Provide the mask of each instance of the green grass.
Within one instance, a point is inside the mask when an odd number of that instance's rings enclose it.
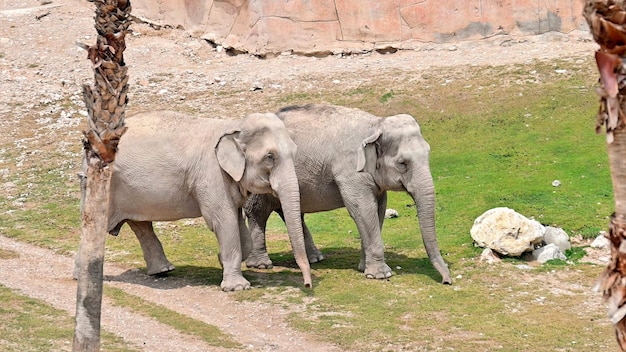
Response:
[[[326,102],[360,108],[378,115],[408,113],[416,117],[432,149],[431,164],[437,195],[437,227],[439,246],[452,272],[454,286],[444,286],[427,258],[419,232],[414,206],[408,194],[390,193],[388,206],[399,211],[400,218],[386,220],[383,232],[386,258],[395,275],[387,281],[366,280],[357,269],[360,253],[360,241],[356,227],[344,209],[306,215],[306,220],[326,260],[312,265],[314,289],[303,290],[283,223],[274,215],[268,223],[268,247],[275,269],[243,271],[256,289],[231,294],[241,301],[263,301],[287,307],[305,307],[288,316],[291,325],[347,349],[378,351],[411,350],[518,351],[520,346],[533,351],[593,351],[613,349],[613,334],[597,296],[589,292],[602,267],[584,263],[584,248],[574,247],[568,254],[568,261],[552,262],[532,271],[517,267],[525,261],[510,257],[494,267],[478,261],[480,249],[473,247],[469,232],[475,218],[490,208],[506,206],[548,225],[561,227],[569,234],[591,239],[606,227],[614,205],[604,136],[594,134],[597,99],[594,92],[598,76],[590,59],[489,67],[462,67],[417,74],[404,71],[386,72],[369,83],[340,92],[335,85],[310,93],[286,92],[279,96],[253,96],[263,106]],[[0,198],[3,214],[0,218],[0,233],[69,254],[77,248],[79,229],[77,182],[61,176],[56,168],[45,167],[49,161],[33,159],[28,180],[13,180],[20,193],[31,192],[23,207]],[[188,279],[195,284],[218,286],[221,280],[217,241],[201,220],[189,224],[184,221],[159,224],[157,231],[170,260],[178,267],[170,276]],[[118,237],[108,237],[106,260],[145,269],[142,254],[135,237],[126,227]],[[193,327],[191,320],[180,324],[157,313],[164,308],[107,288],[108,295],[134,301],[129,307],[189,334],[212,335],[214,327]],[[25,337],[17,332],[4,339],[13,342]],[[551,185],[554,179],[562,182],[558,188]],[[348,82],[350,75],[336,78]],[[566,75],[555,72],[566,67]],[[60,330],[51,335],[66,336]]]
[[[0,286],[0,335],[0,350],[8,352],[19,352],[70,351],[74,333],[74,319],[63,312],[37,300],[20,295],[1,285]],[[127,346],[121,338],[116,337],[107,331],[103,331],[101,336],[102,344],[109,351],[138,351]]]

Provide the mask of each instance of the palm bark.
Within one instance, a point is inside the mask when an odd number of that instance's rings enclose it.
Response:
[[[123,58],[125,46],[125,35],[130,24],[130,0],[88,0],[95,3],[96,7],[95,27],[98,33],[96,44],[86,48],[93,66],[95,83],[94,87],[83,85],[83,96],[88,113],[88,130],[84,132],[85,138],[83,142],[87,169],[85,182],[81,182],[83,194],[81,239],[76,261],[77,267],[76,275],[78,281],[76,307],[76,323],[73,344],[73,351],[100,351],[100,326],[103,278],[104,251],[108,222],[109,191],[112,168],[108,165],[114,161],[119,140],[125,131],[124,118],[127,101],[128,81],[127,70]]]
[[[596,89],[600,97],[600,107],[597,118],[596,131],[600,132],[605,127],[608,153],[615,203],[615,213],[612,215],[608,233],[611,245],[611,260],[600,277],[599,286],[608,305],[608,314],[610,321],[614,324],[618,346],[622,351],[626,351],[626,207],[626,132],[625,128],[626,94],[626,69],[623,63],[626,52],[626,5],[624,1],[586,0],[584,14],[594,38],[600,47],[595,56],[600,76],[600,86]]]

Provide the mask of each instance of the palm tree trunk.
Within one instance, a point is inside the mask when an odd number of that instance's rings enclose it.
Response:
[[[614,131],[614,141],[608,145],[608,153],[615,200],[615,213],[612,215],[608,233],[611,245],[611,259],[607,267],[602,274],[599,282],[604,298],[608,304],[608,315],[615,328],[616,336],[621,351],[626,351],[626,234],[626,159],[626,131],[622,128]]]
[[[611,218],[608,235],[611,245],[611,260],[602,274],[598,284],[608,305],[608,315],[615,328],[618,345],[621,351],[626,351],[626,184],[626,132],[625,128],[626,96],[626,69],[622,63],[626,54],[626,5],[623,0],[586,0],[585,7],[583,12],[595,41],[601,46],[595,55],[600,77],[601,86],[597,90],[601,98],[596,128],[599,133],[603,124],[606,129],[607,147],[615,202],[615,212]]]
[[[77,276],[76,323],[73,344],[73,351],[100,351],[100,326],[103,278],[104,250],[108,224],[109,191],[112,169],[109,165],[114,161],[119,140],[125,131],[124,118],[127,100],[128,82],[127,70],[123,58],[123,52],[125,48],[125,35],[130,24],[130,0],[89,0],[96,4],[95,27],[98,33],[96,44],[89,47],[84,46],[93,65],[95,82],[95,86],[83,85],[83,95],[88,113],[89,130],[84,132],[85,138],[83,142],[87,167],[86,182],[81,182],[83,188],[82,221],[81,239],[77,256]]]

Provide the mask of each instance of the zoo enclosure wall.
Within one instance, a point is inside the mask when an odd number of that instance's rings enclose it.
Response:
[[[553,31],[567,33],[577,29],[589,30],[582,14],[584,0],[473,0],[469,1],[435,0],[156,0],[133,0],[133,15],[151,23],[184,29],[194,36],[200,37],[231,50],[263,56],[285,52],[290,52],[307,55],[368,52],[373,50],[410,49],[425,43],[442,43],[482,39],[498,35],[535,35]]]

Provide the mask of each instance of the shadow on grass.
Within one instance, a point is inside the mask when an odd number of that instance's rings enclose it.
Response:
[[[425,276],[437,282],[441,282],[441,276],[433,266],[427,257],[409,257],[404,254],[396,252],[392,250],[385,249],[385,261],[389,266],[393,272],[392,281],[394,276],[411,275]],[[318,263],[311,264],[311,268],[320,270],[325,269],[329,270],[336,269],[353,270],[358,272],[359,262],[361,258],[361,254],[360,250],[350,247],[330,247],[321,249],[325,259]]]
[[[118,275],[104,275],[104,282],[119,282],[165,290],[172,289],[178,289],[189,286],[213,286],[219,290],[222,279],[222,269],[219,267],[204,267],[188,265],[183,265],[168,273],[157,275],[147,275],[145,271],[136,269],[128,270]],[[302,275],[294,260],[294,268],[277,266],[268,270],[248,268],[242,270],[244,277],[250,281],[252,286],[261,287],[278,286],[285,287],[304,288]],[[316,282],[320,279],[312,274],[312,282]]]
[[[428,257],[418,257],[420,258],[409,257],[404,254],[396,252],[392,250],[386,249],[385,254],[386,263],[390,266],[393,272],[393,276],[410,275],[419,275],[428,277],[437,282],[441,282],[442,278],[441,276],[431,263]],[[322,261],[311,264],[312,270],[330,270],[337,269],[358,271],[358,267],[360,260],[360,250],[353,247],[328,247],[320,249],[325,258]],[[295,270],[299,269],[298,268],[291,252],[278,252],[269,254],[274,266],[290,268]],[[447,263],[449,267],[451,263]]]
[[[218,289],[222,279],[222,269],[218,267],[204,267],[189,265],[183,265],[168,273],[152,276],[146,274],[144,270],[129,270],[119,275],[105,275],[104,281],[121,282],[161,289],[176,289],[188,286],[216,286]],[[292,253],[286,252],[269,253],[274,265],[273,269],[265,269],[245,268],[245,264],[242,265],[243,274],[255,287],[289,287],[302,288],[302,275]],[[353,270],[357,272],[360,259],[360,250],[350,247],[331,247],[322,249],[324,260],[311,264],[313,285],[324,280],[324,274],[315,274],[316,270],[324,271],[329,270]],[[393,275],[390,280],[395,276],[412,275],[425,276],[437,282],[441,282],[441,276],[434,268],[427,257],[414,258],[392,251],[386,250],[385,255],[386,261],[393,271]]]

